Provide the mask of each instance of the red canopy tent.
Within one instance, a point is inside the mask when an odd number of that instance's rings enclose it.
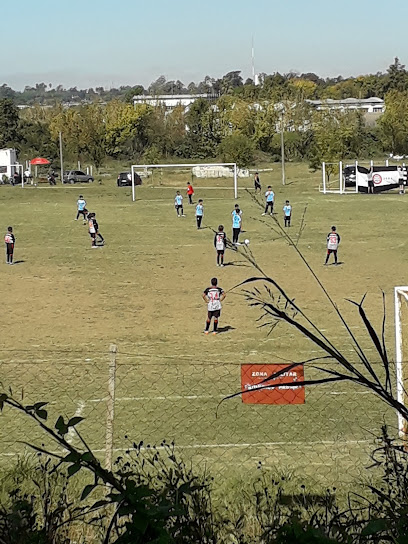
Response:
[[[34,166],[41,165],[49,165],[50,163],[50,161],[45,158],[38,157],[33,159],[30,162],[31,165],[36,165]]]

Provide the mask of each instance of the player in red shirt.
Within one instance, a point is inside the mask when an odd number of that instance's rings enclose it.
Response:
[[[194,190],[190,182],[188,182],[187,185],[187,193],[189,200],[189,204],[193,204],[192,198],[194,194]]]

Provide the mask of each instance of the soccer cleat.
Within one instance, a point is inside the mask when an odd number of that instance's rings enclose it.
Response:
[[[262,216],[265,216],[266,214],[267,213],[262,213]]]
[[[182,217],[186,217],[186,215],[184,214],[182,214]]]
[[[206,336],[207,334],[208,336],[209,332],[208,330],[204,330],[203,332]]]
[[[271,211],[270,215],[272,216],[273,214]]]
[[[217,335],[219,333],[217,331],[213,331],[212,333],[213,335]]]
[[[220,267],[224,267],[224,264],[221,264]]]
[[[180,218],[180,216],[181,215],[177,214],[177,217]]]

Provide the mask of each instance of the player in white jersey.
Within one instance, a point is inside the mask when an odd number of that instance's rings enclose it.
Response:
[[[292,207],[287,199],[284,208],[283,206],[284,218],[284,226],[286,227],[290,227],[291,219]]]
[[[79,198],[77,201],[77,215],[75,220],[79,220],[78,219],[81,214],[83,218],[83,223],[86,224],[87,212],[86,206],[86,202],[81,194],[80,196],[79,194]]]
[[[217,334],[218,330],[218,321],[220,316],[221,310],[221,303],[225,298],[226,295],[222,288],[217,285],[218,281],[217,278],[211,278],[211,287],[206,288],[203,293],[203,298],[207,305],[208,313],[204,332],[207,336],[209,334],[209,330],[212,318],[214,318],[214,322],[213,335]]]
[[[6,263],[12,265],[13,265],[14,246],[15,244],[15,237],[13,233],[13,229],[10,225],[7,230],[7,232],[4,237],[4,239],[6,247]]]
[[[338,233],[336,231],[336,227],[332,225],[331,231],[327,236],[327,254],[326,259],[324,264],[327,265],[329,260],[330,254],[333,253],[335,262],[334,264],[336,265],[338,264],[337,257],[337,253],[338,247],[340,243],[340,237]]]
[[[226,247],[226,234],[224,231],[224,226],[219,224],[218,231],[215,235],[214,240],[214,246],[217,252],[217,266],[224,267],[224,255]]]
[[[176,194],[174,201],[175,203],[175,207],[177,214],[178,217],[180,217],[180,213],[182,217],[185,217],[184,213],[183,204],[183,197],[180,193],[180,191],[177,191]]]

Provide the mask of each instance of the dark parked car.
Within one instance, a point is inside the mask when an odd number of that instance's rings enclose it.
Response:
[[[77,170],[72,170],[68,171],[65,171],[64,174],[63,179],[63,183],[70,183],[72,184],[80,182],[84,182],[89,183],[94,181],[93,177],[81,171]]]
[[[119,187],[126,186],[130,186],[132,185],[131,178],[131,172],[120,172],[117,178],[117,186]],[[140,176],[135,172],[134,175],[134,184],[136,185],[140,185],[142,184],[142,180]]]

